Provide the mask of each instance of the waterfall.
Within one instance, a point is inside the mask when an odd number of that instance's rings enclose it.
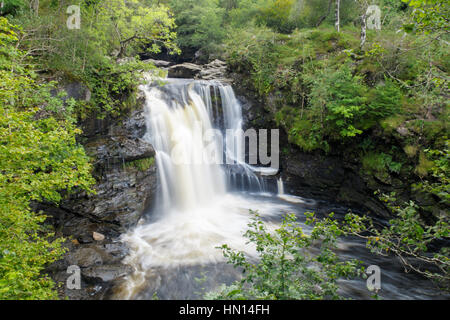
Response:
[[[280,176],[277,180],[277,194],[278,198],[285,200],[285,201],[293,203],[306,204],[310,206],[314,206],[317,202],[311,199],[306,199],[302,197],[289,194],[286,194],[284,190],[284,183],[281,177]]]
[[[191,209],[208,202],[232,189],[247,190],[260,192],[264,191],[264,179],[254,172],[262,171],[245,163],[244,157],[242,128],[243,120],[241,106],[235,96],[231,86],[209,81],[199,81],[180,79],[166,79],[164,85],[147,85],[142,87],[146,97],[146,103],[145,112],[148,131],[144,138],[153,145],[156,153],[156,163],[158,167],[160,185],[159,204],[167,209],[171,207],[176,207],[180,210]],[[225,166],[216,162],[221,159],[233,164]],[[224,139],[226,131],[236,133]],[[204,137],[206,133],[211,133],[210,140]]]
[[[267,197],[264,175],[273,175],[277,170],[249,165],[245,161],[242,145],[244,137],[242,133],[243,119],[241,106],[235,95],[231,86],[215,82],[181,79],[163,79],[164,85],[153,83],[140,87],[146,96],[145,115],[147,131],[144,138],[154,146],[159,185],[156,205],[148,219],[121,237],[131,249],[124,262],[135,267],[135,272],[127,278],[121,292],[122,298],[133,298],[148,282],[148,277],[153,277],[155,268],[167,270],[175,270],[180,267],[217,264],[224,263],[222,252],[216,248],[226,243],[231,247],[251,255],[256,255],[256,250],[242,235],[246,228],[250,218],[249,209],[258,210],[261,216],[272,217],[291,210],[286,204],[271,200],[278,197]]]
[[[160,203],[166,210],[170,207],[175,207],[179,210],[189,210],[205,203],[224,193],[226,189],[226,181],[224,173],[219,164],[204,161],[203,156],[207,147],[212,147],[212,152],[218,154],[222,152],[214,142],[207,145],[202,136],[203,131],[213,129],[211,116],[212,110],[211,97],[208,90],[208,86],[196,86],[194,82],[175,81],[162,86],[147,86],[142,88],[146,96],[146,102],[145,113],[148,131],[144,138],[152,144],[156,153],[155,158],[158,169],[161,188],[159,198]]]

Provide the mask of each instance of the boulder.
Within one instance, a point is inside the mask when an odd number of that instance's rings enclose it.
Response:
[[[128,248],[122,243],[109,240],[104,240],[108,243],[96,244],[81,244],[74,246],[72,242],[68,241],[65,245],[69,250],[65,257],[49,266],[46,271],[51,275],[53,279],[61,284],[57,289],[61,296],[76,300],[107,299],[111,297],[116,281],[122,280],[124,276],[132,272],[130,267],[122,264],[121,260],[125,257],[128,252]],[[80,267],[81,283],[81,289],[69,289],[66,284],[68,277],[74,273],[67,273],[68,267],[74,265]]]
[[[92,92],[81,82],[73,81],[75,82],[69,82],[63,85],[62,88],[67,94],[67,96],[63,97],[63,101],[69,98],[73,98],[77,100],[90,101]]]
[[[166,68],[173,64],[172,63],[168,61],[160,60],[151,59],[147,59],[142,61],[145,63],[152,63],[155,67],[162,68]]]
[[[103,241],[105,238],[106,237],[102,234],[97,232],[93,232],[93,236],[92,234],[94,240],[99,241]]]
[[[202,67],[198,65],[191,63],[181,63],[183,64],[179,64],[169,67],[168,70],[168,77],[171,78],[194,78],[202,71]]]
[[[77,250],[68,256],[68,263],[71,265],[76,265],[82,268],[83,267],[87,267],[95,265],[99,265],[103,264],[103,260],[101,256],[95,249],[86,247],[84,247]]]
[[[131,267],[123,264],[118,264],[103,266],[94,266],[82,269],[81,272],[83,276],[87,278],[92,278],[104,282],[108,282],[116,280],[125,276],[133,271]]]
[[[222,82],[231,84],[232,80],[231,79],[227,77],[227,66],[226,62],[216,59],[211,62],[207,64],[203,65],[203,67],[201,71],[197,76],[196,78],[206,80],[216,80]]]

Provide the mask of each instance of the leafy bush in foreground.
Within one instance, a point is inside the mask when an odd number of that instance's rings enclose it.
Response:
[[[254,262],[242,252],[235,251],[227,245],[222,246],[223,253],[229,263],[243,269],[243,278],[229,286],[224,285],[217,291],[206,294],[206,299],[339,299],[337,280],[342,277],[353,277],[362,273],[363,269],[356,260],[340,261],[334,250],[336,246],[338,237],[344,235],[343,230],[338,226],[338,222],[331,219],[333,215],[321,221],[317,220],[312,213],[308,213],[307,225],[315,225],[310,235],[305,234],[293,214],[286,215],[280,227],[273,232],[269,232],[266,226],[257,213],[250,211],[253,215],[248,231],[244,234],[251,244],[255,244],[258,257],[258,261]]]

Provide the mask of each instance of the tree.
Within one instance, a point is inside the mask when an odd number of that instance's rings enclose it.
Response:
[[[319,20],[317,21],[316,26],[317,27],[319,27],[322,23],[328,16],[330,14],[333,1],[334,0],[329,0],[328,5],[327,11],[325,15],[321,16]]]
[[[129,45],[140,46],[147,46],[149,52],[159,52],[162,46],[167,48],[170,53],[180,52],[175,44],[176,34],[173,30],[175,27],[175,20],[171,15],[168,7],[161,5],[147,5],[146,1],[132,0],[125,1],[119,0],[108,0],[100,3],[98,9],[99,26],[103,28],[107,25],[106,31],[112,32],[113,42],[113,46],[118,50],[117,57],[123,57]]]
[[[55,88],[50,84],[37,83],[35,74],[24,57],[24,53],[16,49],[17,35],[15,28],[4,18],[0,18],[0,210],[0,299],[52,299],[57,297],[53,281],[43,273],[44,268],[50,263],[60,258],[64,251],[61,247],[63,239],[55,238],[49,226],[42,225],[46,217],[31,210],[30,205],[31,201],[46,201],[57,203],[61,200],[60,190],[70,191],[79,188],[89,191],[94,181],[91,175],[91,166],[82,146],[76,142],[76,135],[81,133],[70,120],[70,106],[57,97],[52,96],[51,91]],[[69,115],[68,120],[63,115]]]
[[[221,42],[226,35],[224,27],[224,21],[225,9],[218,6],[218,1],[212,0],[171,0],[170,5],[175,15],[177,28],[176,30],[178,37],[178,43],[184,52],[190,53],[202,49],[208,53],[213,47]]]
[[[356,0],[361,15],[360,16],[361,31],[360,36],[360,48],[362,49],[366,41],[367,20],[367,8],[368,4],[366,0]]]

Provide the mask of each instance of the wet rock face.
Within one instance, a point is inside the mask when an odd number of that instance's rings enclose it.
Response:
[[[64,258],[50,266],[48,271],[55,281],[61,283],[60,291],[61,297],[72,299],[101,299],[110,297],[113,285],[132,270],[121,262],[129,250],[120,240],[120,235],[136,225],[144,213],[152,204],[157,187],[156,168],[154,161],[155,152],[151,144],[142,139],[146,131],[145,119],[143,110],[144,97],[139,94],[136,108],[126,117],[119,119],[106,118],[98,119],[94,116],[82,122],[83,135],[80,139],[87,153],[92,159],[94,170],[93,175],[98,183],[93,187],[95,195],[82,191],[67,195],[58,207],[44,203],[35,204],[35,209],[44,211],[51,218],[47,220],[54,225],[57,236],[62,236],[68,239],[64,245],[69,249]],[[79,266],[81,273],[81,289],[69,289],[66,285],[66,280],[71,274],[66,272],[69,266]]]
[[[99,182],[94,188],[97,194],[88,194],[84,192],[73,195],[68,199],[63,201],[60,205],[61,208],[74,214],[83,216],[93,221],[106,222],[112,224],[111,228],[119,232],[123,232],[137,223],[146,208],[150,205],[153,193],[156,188],[156,169],[153,165],[148,170],[142,171],[125,163],[123,168],[118,167],[122,164],[107,164],[111,167],[101,167],[103,171]]]
[[[83,192],[74,194],[60,204],[61,208],[76,215],[88,218],[94,221],[112,224],[112,229],[118,232],[123,232],[136,224],[145,210],[150,204],[156,188],[156,168],[154,164],[154,148],[141,137],[145,134],[145,121],[141,104],[141,109],[135,110],[126,118],[118,121],[106,120],[97,127],[98,122],[87,121],[84,125],[85,140],[84,144],[86,151],[93,159],[95,170],[94,175],[97,181],[95,188],[96,194],[90,194]]]
[[[297,194],[308,197],[336,202],[365,213],[370,213],[382,217],[389,217],[388,209],[378,200],[372,197],[373,191],[367,187],[364,181],[357,173],[357,168],[354,168],[347,164],[340,158],[336,156],[327,156],[317,153],[306,153],[299,151],[293,151],[286,157],[282,157],[282,165],[283,169],[281,175],[285,185],[285,192]]]
[[[147,142],[139,138],[119,136],[112,136],[110,137],[101,137],[85,145],[85,149],[89,155],[95,156],[96,165],[108,164],[115,160],[123,160],[123,162],[127,162],[140,159],[154,157],[154,152],[153,147]]]
[[[172,64],[171,62],[162,60],[148,59],[142,61],[145,63],[150,63],[154,65],[155,67],[162,68],[171,66]]]

